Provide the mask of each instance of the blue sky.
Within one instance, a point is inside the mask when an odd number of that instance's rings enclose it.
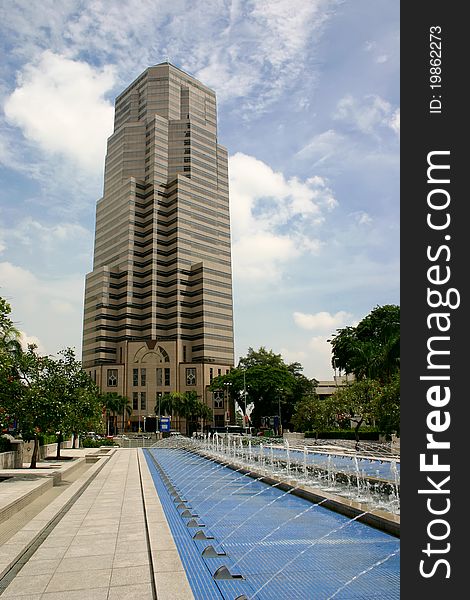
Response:
[[[282,354],[286,361],[300,361],[307,377],[332,378],[329,338],[339,327],[355,324],[379,304],[399,304],[399,3],[395,0],[217,0],[196,1],[129,0],[125,3],[100,0],[14,1],[0,3],[0,41],[3,59],[0,64],[0,293],[13,305],[13,317],[25,340],[37,343],[41,351],[53,354],[67,346],[75,347],[80,357],[84,277],[92,268],[95,204],[101,195],[106,140],[112,130],[114,97],[150,65],[168,60],[216,90],[218,100],[219,142],[229,149],[236,361],[251,347],[264,346]]]

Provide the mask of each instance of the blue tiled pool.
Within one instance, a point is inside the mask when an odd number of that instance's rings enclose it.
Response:
[[[180,449],[157,448],[145,451],[150,470],[196,600],[249,598],[259,600],[293,599],[304,600],[326,600],[332,598],[340,600],[399,599],[399,540],[394,537],[230,469],[196,454]],[[233,579],[214,579],[213,575],[222,566],[227,567],[230,573],[241,577]],[[203,550],[210,545],[226,555],[210,558],[202,555]],[[181,516],[186,507],[194,517]],[[200,532],[196,537],[204,536],[211,539],[194,539],[196,532]]]

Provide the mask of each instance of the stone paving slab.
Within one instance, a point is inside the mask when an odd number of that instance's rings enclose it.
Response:
[[[76,496],[82,486],[94,476],[88,486],[53,529],[3,592],[2,597],[24,600],[131,600],[135,598],[141,600],[190,600],[194,598],[141,449],[119,449],[94,464],[76,481],[20,531],[0,547],[0,576],[7,572],[17,556],[40,535],[43,530],[69,500]]]
[[[23,528],[11,537],[4,543],[0,545],[0,578],[4,575],[25,551],[28,547],[36,541],[47,527],[51,521],[68,501],[76,494],[84,483],[87,480],[100,468],[100,464],[97,463],[89,468],[84,474],[73,483],[59,496],[45,508],[35,517],[25,524]],[[36,495],[29,493],[33,488],[36,492],[37,488],[30,486],[23,486],[24,481],[20,480],[16,481],[14,479],[8,482],[12,490],[7,500],[10,504],[15,501],[17,505],[23,506],[36,497]],[[52,478],[48,480],[52,484]]]
[[[79,467],[86,459],[91,449],[64,449],[62,452],[64,456],[73,456],[75,460],[64,459],[62,462],[42,460],[36,469],[31,469],[25,464],[23,469],[0,469],[0,478],[7,478],[0,483],[0,522],[9,518],[29,503],[41,495]]]

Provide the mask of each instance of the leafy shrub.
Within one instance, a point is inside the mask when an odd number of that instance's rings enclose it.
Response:
[[[98,448],[102,446],[116,446],[119,445],[113,442],[115,441],[109,439],[95,440],[87,438],[86,438],[82,440],[82,447],[87,448]]]
[[[331,439],[347,439],[355,440],[355,430],[345,430],[335,429],[337,430],[319,431],[320,432],[311,431],[305,432],[305,438]],[[362,440],[378,441],[379,437],[379,433],[378,430],[374,430],[370,428],[366,430],[359,430],[359,439]]]
[[[9,439],[4,437],[0,437],[0,452],[7,452],[12,451],[12,448]]]

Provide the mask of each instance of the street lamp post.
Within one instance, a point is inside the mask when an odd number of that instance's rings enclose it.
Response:
[[[160,432],[161,430],[160,424],[161,418],[161,392],[158,396],[158,416],[157,431]]]
[[[245,432],[246,434],[247,415],[246,390],[246,371],[247,370],[243,369],[243,388],[244,408],[244,426]]]
[[[227,436],[228,434],[228,428],[230,417],[230,412],[229,408],[230,396],[231,382],[226,382],[224,385],[226,386],[227,402],[227,404],[225,408],[225,415],[226,431]]]

